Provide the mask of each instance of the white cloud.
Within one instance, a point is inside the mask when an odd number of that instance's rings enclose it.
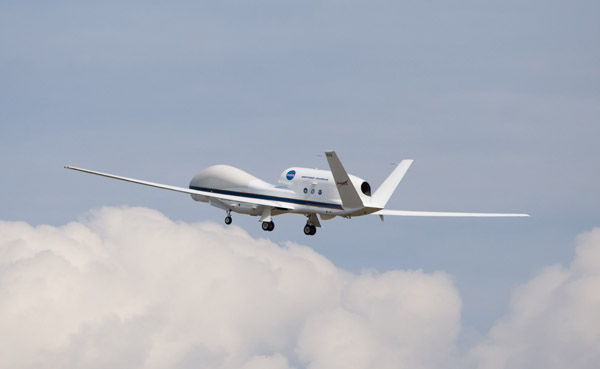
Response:
[[[363,273],[356,275],[340,269],[308,247],[289,243],[282,247],[264,239],[254,239],[237,227],[224,228],[212,223],[189,224],[171,221],[156,211],[143,208],[105,208],[91,213],[87,219],[58,228],[47,226],[32,227],[23,223],[0,221],[0,368],[50,367],[60,368],[131,367],[157,368],[176,367],[244,368],[341,367],[349,368],[394,367],[431,368],[440,366],[452,358],[459,327],[460,299],[450,277],[442,273],[427,274],[421,271],[391,271],[383,274]]]
[[[568,268],[556,265],[547,267],[515,292],[509,314],[498,322],[491,330],[486,340],[473,349],[468,357],[472,365],[479,368],[597,368],[600,358],[600,227],[582,235],[578,239],[574,261]]]
[[[48,226],[33,227],[21,222],[0,222],[0,368],[95,368],[118,367],[167,368],[311,368],[447,368],[464,364],[479,368],[596,368],[600,355],[600,228],[579,236],[571,266],[550,266],[515,291],[509,313],[498,321],[485,338],[462,357],[454,351],[460,327],[461,300],[450,276],[440,272],[402,271],[350,273],[338,268],[311,248],[291,243],[281,246],[264,239],[254,239],[238,227],[222,227],[213,223],[190,224],[172,221],[156,211],[144,208],[105,208],[91,213],[86,219],[57,228]]]
[[[414,272],[391,271],[380,276],[363,274],[347,287],[342,298],[342,307],[311,316],[308,320],[299,341],[299,352],[302,357],[310,358],[310,368],[329,368],[333,367],[356,368],[397,368],[401,364],[411,368],[438,368],[447,361],[453,352],[453,344],[459,329],[459,320],[460,300],[450,280],[446,275],[439,273],[428,275],[420,271]]]

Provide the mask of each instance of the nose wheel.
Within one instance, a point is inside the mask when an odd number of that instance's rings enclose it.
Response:
[[[316,234],[316,228],[314,225],[310,224],[306,224],[304,228],[304,233],[305,235],[309,235],[311,236]]]
[[[262,229],[265,231],[269,231],[269,232],[274,230],[275,226],[274,222],[270,221],[268,222],[262,222]]]
[[[226,225],[230,225],[232,222],[232,217],[230,215],[230,211],[227,211],[227,215],[224,220],[224,221]]]

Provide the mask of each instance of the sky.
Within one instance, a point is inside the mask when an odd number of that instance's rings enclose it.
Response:
[[[3,170],[0,198],[0,325],[17,336],[6,349],[15,356],[9,367],[29,367],[47,359],[62,367],[136,364],[145,367],[319,367],[343,366],[478,367],[590,367],[600,356],[600,324],[590,311],[598,307],[598,231],[600,215],[600,144],[600,39],[599,4],[591,1],[393,2],[385,1],[127,2],[4,2],[0,3],[0,159]],[[456,219],[369,217],[326,221],[315,237],[304,237],[302,216],[276,217],[276,231],[264,234],[256,218],[234,215],[234,225],[225,229],[221,210],[193,202],[188,196],[67,171],[65,164],[184,187],[197,172],[213,164],[230,164],[273,184],[290,165],[328,169],[322,152],[335,149],[349,172],[369,181],[375,189],[402,158],[416,160],[388,204],[389,209],[529,213],[529,219]],[[35,316],[47,331],[31,347],[25,344],[37,328]],[[561,316],[572,325],[549,324],[553,316]],[[541,357],[549,350],[556,353],[554,360]],[[109,342],[117,334],[127,342]]]

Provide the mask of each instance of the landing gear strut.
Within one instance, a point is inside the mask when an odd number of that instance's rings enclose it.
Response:
[[[274,222],[270,221],[268,222],[262,222],[262,229],[265,231],[273,231],[275,227],[275,226]]]
[[[304,233],[305,235],[309,235],[311,236],[316,234],[316,228],[314,225],[310,224],[307,223],[304,228]]]

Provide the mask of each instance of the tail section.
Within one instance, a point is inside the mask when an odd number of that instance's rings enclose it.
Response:
[[[413,161],[408,159],[402,161],[394,170],[382,184],[372,196],[372,204],[380,208],[384,208],[393,193],[406,173]]]
[[[343,207],[351,209],[365,207],[355,187],[350,179],[348,174],[341,163],[335,151],[327,151],[325,154],[333,176],[336,183],[337,189],[341,199]]]

